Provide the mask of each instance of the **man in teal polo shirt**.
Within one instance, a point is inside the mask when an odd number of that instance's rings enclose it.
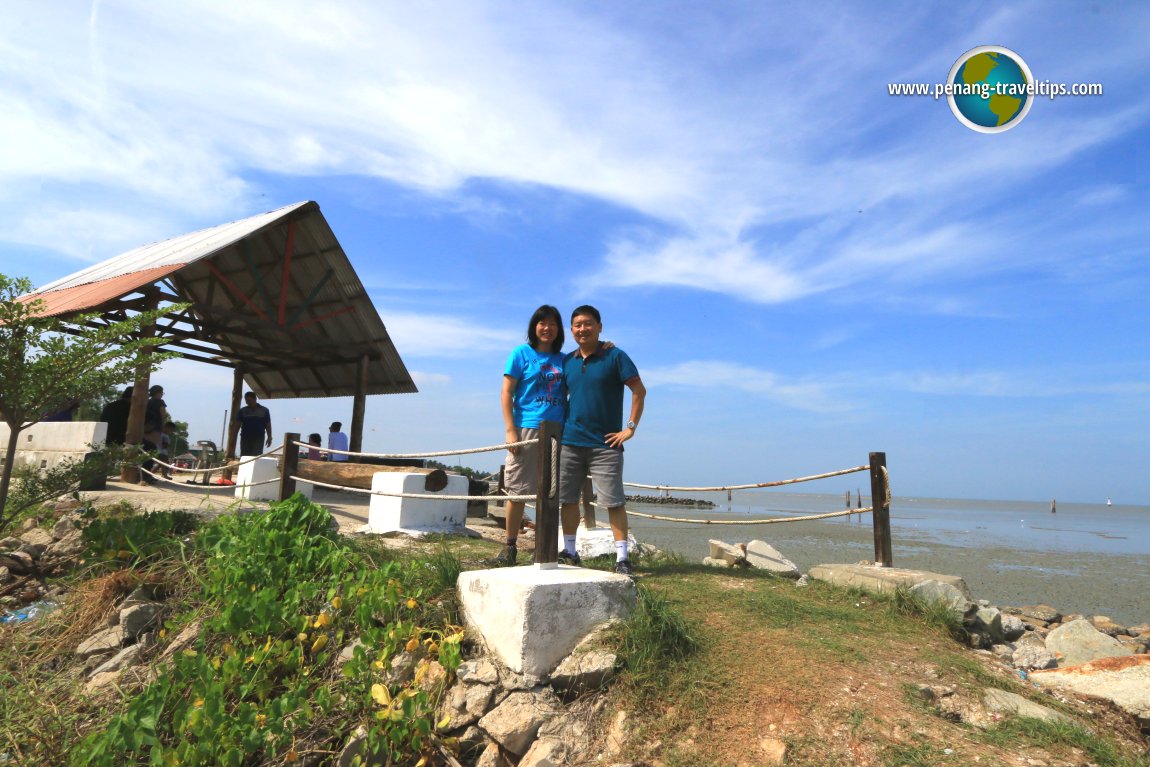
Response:
[[[607,506],[616,549],[616,573],[632,575],[628,549],[628,526],[623,485],[623,443],[633,437],[643,412],[646,391],[636,367],[627,354],[617,347],[605,349],[599,339],[602,329],[600,313],[594,306],[584,305],[575,309],[571,318],[572,336],[579,346],[564,362],[564,380],[568,393],[568,412],[564,426],[560,464],[560,501],[564,543],[558,562],[576,565],[582,564],[574,546],[579,522],[579,496],[586,476],[590,474],[599,500]],[[623,391],[625,387],[631,390],[630,417],[623,425]]]

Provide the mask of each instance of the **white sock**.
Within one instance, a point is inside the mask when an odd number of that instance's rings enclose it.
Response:
[[[628,559],[628,541],[626,539],[615,541],[615,544],[617,556],[617,561],[622,561]]]
[[[576,548],[576,535],[564,535],[564,548],[567,553],[573,555],[577,553]]]

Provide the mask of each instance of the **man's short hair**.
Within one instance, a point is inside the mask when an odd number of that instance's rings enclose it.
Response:
[[[333,431],[337,431],[341,430],[342,426],[342,422],[332,422],[330,429]]]
[[[164,390],[163,386],[159,385],[154,385],[149,388],[149,394],[158,392],[162,393]]]
[[[583,315],[590,316],[594,318],[597,324],[602,324],[600,313],[596,308],[590,305],[581,305],[572,312],[571,318],[572,324],[576,316]]]
[[[256,393],[252,391],[248,391],[244,396],[245,400],[249,398],[255,398],[257,397]]]
[[[134,386],[127,386],[123,391],[120,398],[130,398],[133,396]]]

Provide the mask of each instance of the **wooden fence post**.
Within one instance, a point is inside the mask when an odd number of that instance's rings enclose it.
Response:
[[[540,423],[538,439],[538,483],[536,503],[536,537],[533,563],[553,567],[557,566],[559,515],[558,490],[559,481],[558,452],[558,443],[562,425],[556,422],[545,421]]]
[[[300,441],[300,433],[285,433],[282,450],[281,473],[279,485],[279,500],[284,501],[296,492],[296,481],[290,477],[298,475],[299,457],[299,447],[293,443]]]
[[[886,466],[886,452],[873,452],[868,455],[871,484],[872,517],[874,536],[875,564],[884,567],[891,567],[893,563],[891,544],[889,505],[887,501],[887,484],[884,470]]]

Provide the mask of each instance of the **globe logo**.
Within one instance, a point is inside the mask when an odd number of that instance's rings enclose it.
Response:
[[[1000,133],[1018,125],[1030,110],[1033,102],[1033,75],[1025,62],[1016,52],[1001,46],[980,46],[963,53],[951,68],[947,81],[947,99],[953,113],[958,120],[972,130],[984,133]]]

